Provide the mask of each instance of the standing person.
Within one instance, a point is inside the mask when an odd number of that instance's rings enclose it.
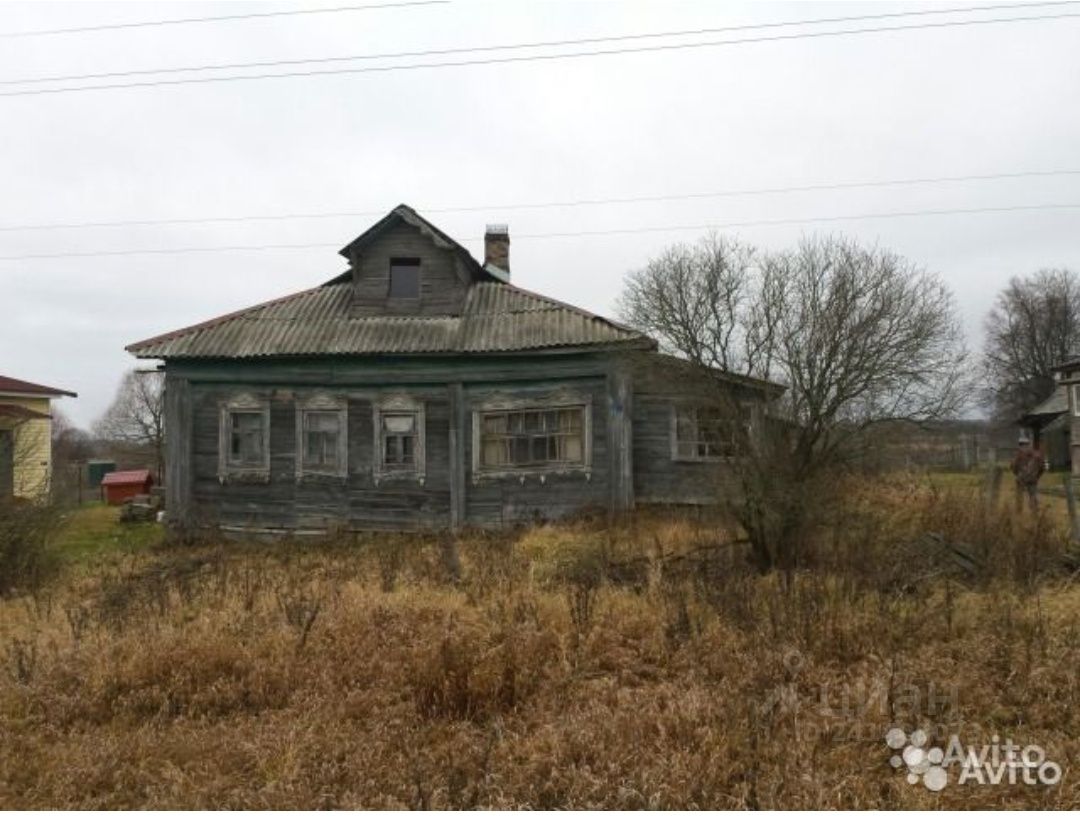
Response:
[[[1017,490],[1016,497],[1016,504],[1017,512],[1021,509],[1025,493],[1032,513],[1038,511],[1038,482],[1045,469],[1045,461],[1042,453],[1026,436],[1021,435],[1018,442],[1018,449],[1011,463],[1011,470],[1015,477]]]

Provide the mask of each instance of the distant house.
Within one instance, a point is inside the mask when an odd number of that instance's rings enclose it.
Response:
[[[708,410],[681,362],[658,353],[655,341],[626,326],[510,284],[509,236],[505,226],[488,226],[484,262],[404,204],[341,249],[350,268],[320,286],[130,345],[137,358],[163,360],[166,376],[166,498],[169,521],[184,526],[205,524],[249,532],[310,532],[332,528],[392,529],[494,526],[597,508],[618,512],[646,502],[706,502],[714,498],[712,477],[724,477],[733,451],[733,421]],[[741,423],[762,424],[766,402],[781,390],[773,383],[714,373],[742,411]]]
[[[52,419],[51,414],[51,401],[65,396],[76,397],[74,392],[24,381],[0,375],[0,501],[8,498],[39,499],[47,494],[50,486],[52,457],[51,444]]]
[[[1074,476],[1080,476],[1080,358],[1073,358],[1058,365],[1054,370],[1058,385],[1058,390],[1055,394],[1064,393],[1064,402],[1058,402],[1062,410],[1061,421],[1067,430],[1071,467],[1071,471]]]
[[[1065,470],[1070,468],[1071,463],[1069,395],[1067,386],[1059,381],[1052,395],[1044,401],[1026,412],[1020,419],[1020,426],[1029,433],[1031,438],[1043,453],[1051,469]]]

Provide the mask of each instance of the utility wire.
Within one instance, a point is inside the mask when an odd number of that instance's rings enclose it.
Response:
[[[804,218],[762,220],[692,225],[674,225],[527,234],[514,235],[514,239],[542,239],[599,236],[674,231],[727,229],[747,227],[777,226],[848,221],[930,216],[988,214],[995,213],[1080,209],[1080,203],[1073,204],[1069,203],[1055,204],[1048,204],[974,208],[902,211]]]
[[[456,206],[420,209],[428,213],[459,213],[493,211],[532,210],[706,199],[902,186],[1080,175],[1080,169],[1062,169],[1058,170],[1026,171],[1004,173],[827,183],[794,186],[740,189],[709,192],[684,193],[539,202]],[[0,232],[21,232],[78,229],[180,225],[369,217],[385,215],[385,210],[345,211],[155,219],[10,225],[0,225]]]
[[[913,11],[739,25],[659,32],[572,39],[527,42],[523,43],[393,52],[251,62],[206,64],[190,66],[132,70],[0,80],[0,85],[12,85],[104,79],[119,77],[204,71],[217,71],[342,62],[455,55],[459,54],[556,47],[686,36],[695,36],[749,30],[831,23],[841,23],[929,15],[954,14],[1049,6],[1077,5],[1077,0],[1054,0],[1047,2],[1006,4]]]
[[[260,18],[272,18],[289,16],[334,13],[443,4],[449,3],[450,0],[403,0],[402,2],[380,3],[324,8],[311,8],[238,14],[217,16],[137,21],[65,28],[0,32],[0,38],[14,38],[97,32],[109,30],[133,29],[183,24],[191,24],[236,21]]]
[[[1047,204],[973,208],[881,212],[817,217],[761,220],[689,225],[672,225],[526,234],[515,235],[514,239],[541,239],[600,236],[645,233],[712,230],[767,226],[775,226],[928,216],[962,215],[1080,209],[1080,203],[1051,203]],[[297,243],[291,244],[234,245],[161,248],[31,254],[0,256],[0,261],[21,261],[55,259],[152,255],[170,255],[220,252],[328,248],[337,246],[329,243]]]
[[[818,32],[807,32],[727,40],[641,46],[617,49],[584,51],[553,54],[500,57],[466,60],[348,68],[324,69],[256,74],[219,76],[90,85],[61,88],[33,89],[0,92],[0,97],[35,96],[90,91],[271,79],[277,78],[395,72],[408,70],[450,68],[470,66],[546,61],[652,52],[659,52],[804,39],[943,28],[991,24],[1049,20],[1080,17],[1079,12],[1045,15],[953,21]]]

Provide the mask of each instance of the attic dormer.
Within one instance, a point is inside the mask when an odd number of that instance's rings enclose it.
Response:
[[[461,313],[469,287],[475,282],[491,277],[466,250],[405,205],[401,205],[340,251],[350,264],[353,287],[351,310],[353,316],[380,315],[457,315]]]

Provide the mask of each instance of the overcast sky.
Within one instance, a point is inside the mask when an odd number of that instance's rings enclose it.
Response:
[[[0,97],[0,226],[347,211],[386,211],[401,202],[411,204],[480,256],[485,222],[510,224],[512,279],[521,285],[610,316],[624,275],[672,242],[695,239],[703,230],[643,231],[619,235],[527,239],[528,234],[803,219],[876,213],[1080,203],[1080,175],[542,209],[513,209],[509,205],[963,175],[1080,170],[1080,17],[785,40],[590,58]],[[345,268],[336,251],[378,217],[364,215],[335,218],[0,232],[0,256],[310,242],[315,248],[0,261],[0,373],[78,391],[59,405],[79,424],[88,425],[105,409],[124,370],[135,365],[125,344],[322,282]],[[1,80],[223,63],[289,60],[625,35],[976,5],[896,3],[453,2],[447,4],[0,39]],[[818,229],[890,247],[941,274],[957,294],[974,346],[995,293],[1012,276],[1047,266],[1080,266],[1080,209],[746,226],[725,231],[771,249]],[[284,3],[33,3],[0,4],[0,33],[301,8]],[[1080,5],[1060,4],[1015,10],[752,30],[560,49],[576,51],[992,17],[1080,13]],[[3,85],[0,92],[54,86]],[[475,211],[438,213],[437,209],[471,206]],[[411,57],[366,65],[419,62]]]

